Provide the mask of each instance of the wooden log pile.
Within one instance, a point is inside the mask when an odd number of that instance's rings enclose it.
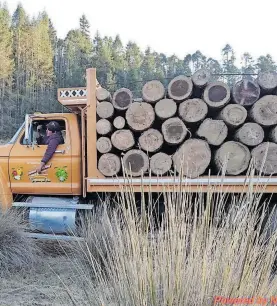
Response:
[[[180,75],[172,79],[166,87],[159,80],[153,80],[145,83],[142,89],[141,98],[135,99],[131,90],[121,87],[112,94],[103,88],[96,89],[97,107],[96,113],[97,119],[96,129],[97,139],[98,170],[106,177],[120,175],[124,172],[136,177],[143,175],[153,175],[166,176],[177,173],[190,178],[196,178],[205,174],[217,175],[221,173],[232,176],[246,174],[252,161],[257,174],[272,175],[277,174],[277,74],[273,72],[264,72],[259,74],[256,80],[250,80],[242,79],[230,87],[226,83],[219,81],[211,81],[209,72],[201,69],[194,73],[192,77]]]

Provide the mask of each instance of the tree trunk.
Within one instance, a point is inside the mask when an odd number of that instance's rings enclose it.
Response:
[[[277,144],[272,142],[263,142],[252,150],[251,154],[254,161],[254,166],[257,171],[263,174],[268,175],[272,175],[277,174]]]
[[[173,117],[176,114],[177,110],[177,105],[173,99],[163,99],[156,103],[155,108],[155,112],[158,117],[163,120]]]
[[[211,75],[210,74],[207,70],[203,69],[199,69],[193,74],[192,78],[193,84],[197,87],[201,88],[205,87],[208,83],[210,79]]]
[[[203,94],[203,98],[206,103],[212,108],[216,108],[215,109],[224,107],[230,100],[231,95],[229,86],[228,85],[224,83],[219,81],[214,81],[216,82],[211,82],[205,89]]]
[[[177,117],[173,117],[166,120],[162,125],[162,131],[164,138],[165,141],[169,144],[178,144],[182,142],[185,138],[187,134],[187,129],[184,123],[181,119]]]
[[[211,159],[211,151],[209,146],[207,142],[203,140],[199,139],[188,139],[183,143],[173,156],[173,163],[177,173],[179,173],[190,178],[196,178],[203,174],[206,170],[210,163]]]
[[[121,168],[121,163],[120,158],[116,155],[112,153],[105,153],[107,154],[103,154],[99,159],[98,164],[98,170],[105,176],[113,176],[118,174]]]
[[[150,160],[150,166],[151,172],[156,175],[163,175],[167,173],[171,168],[172,164],[172,160],[171,156],[162,152],[159,152],[152,156]]]
[[[129,108],[133,100],[133,95],[131,91],[129,89],[125,88],[120,88],[114,93],[112,101],[113,105],[115,109],[123,111]]]
[[[101,87],[99,87],[98,89],[97,87],[96,93],[96,97],[99,102],[106,101],[111,101],[111,95],[109,91]]]
[[[96,126],[96,130],[99,135],[105,135],[109,134],[112,130],[112,126],[110,122],[106,119],[101,119],[97,121]]]
[[[183,102],[179,105],[179,115],[185,123],[196,123],[202,121],[207,115],[208,111],[208,107],[206,103],[201,99],[193,98],[195,99],[189,99]]]
[[[112,103],[104,101],[97,105],[96,111],[98,116],[102,119],[107,119],[112,117],[114,113],[114,108],[112,104]]]
[[[165,94],[165,90],[164,86],[160,81],[156,80],[153,80],[146,83],[145,83],[142,89],[142,96],[145,102],[154,103],[164,98]]]
[[[181,75],[176,77],[171,80],[168,86],[168,96],[172,99],[178,102],[183,101],[187,99],[192,95],[193,89],[193,84],[191,78],[189,78],[183,75]]]
[[[256,146],[263,142],[264,138],[264,131],[262,127],[258,124],[249,122],[250,123],[245,123],[235,134],[234,139],[246,145],[247,146]]]
[[[110,138],[106,137],[100,137],[97,141],[96,145],[98,152],[100,152],[102,154],[109,153],[112,149],[112,144]]]
[[[199,127],[196,133],[198,137],[205,138],[207,142],[211,145],[215,146],[219,146],[223,143],[226,138],[228,134],[228,129],[226,125],[223,120],[215,120],[208,118],[206,118]]]
[[[142,150],[143,150],[147,152],[155,152],[157,151],[162,147],[163,143],[163,136],[158,130],[150,128],[142,134],[139,138],[139,144]]]
[[[251,157],[249,149],[243,144],[238,142],[232,141],[228,141],[223,144],[215,153],[215,164],[218,171],[222,171],[224,174],[224,169],[226,169],[226,175],[238,175],[247,170]]]
[[[138,176],[142,175],[147,171],[149,170],[149,159],[148,157],[143,151],[135,149],[132,149],[127,152],[123,157],[123,165],[127,174],[134,176]]]
[[[111,137],[111,141],[114,147],[119,150],[124,151],[126,151],[130,149],[135,145],[135,141],[133,133],[130,130],[126,129],[122,129],[114,132]]]
[[[236,104],[229,104],[223,108],[219,114],[218,119],[219,119],[223,120],[228,127],[232,128],[236,128],[242,125],[245,121],[247,117],[247,111],[243,106]]]
[[[276,126],[272,128],[271,129],[269,133],[269,140],[272,142],[277,143],[277,126]]]
[[[114,120],[113,123],[114,127],[119,130],[119,129],[123,129],[125,126],[125,122],[126,124],[125,118],[121,116],[117,116]]]
[[[266,72],[260,72],[258,75],[257,81],[263,92],[268,94],[274,91],[274,90],[277,86],[277,73],[272,71],[273,72],[268,71]]]
[[[151,127],[155,119],[155,114],[154,109],[151,104],[144,102],[133,102],[128,109],[125,116],[126,118],[127,123],[132,130],[137,131],[142,131],[146,130]]]
[[[246,107],[251,106],[259,99],[260,95],[260,88],[258,84],[256,82],[249,80],[244,79],[239,81],[234,85],[232,90],[232,94],[234,101],[238,104]]]
[[[277,96],[273,95],[266,95],[260,99],[254,104],[249,112],[250,117],[257,123],[264,127],[269,127],[277,124]]]

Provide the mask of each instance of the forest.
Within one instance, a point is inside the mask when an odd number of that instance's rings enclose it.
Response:
[[[123,46],[119,33],[116,37],[101,36],[99,32],[90,33],[90,25],[85,15],[79,16],[79,27],[68,32],[65,38],[59,38],[50,17],[45,11],[41,12],[35,17],[28,16],[23,6],[19,4],[15,11],[11,13],[6,4],[0,2],[0,138],[5,139],[11,137],[15,131],[23,121],[26,113],[41,112],[56,112],[65,111],[57,101],[57,88],[66,87],[85,86],[85,69],[94,66],[97,70],[97,78],[100,84],[112,92],[121,87],[127,87],[133,91],[134,96],[140,97],[143,84],[148,80],[155,79],[162,81],[166,85],[174,76],[182,74],[189,76],[200,68],[206,68],[212,73],[214,79],[220,79],[232,84],[242,77],[253,78],[256,73],[267,70],[276,70],[276,64],[270,54],[261,55],[255,61],[248,51],[238,57],[232,47],[228,43],[221,51],[221,59],[207,57],[198,49],[192,54],[186,54],[183,59],[173,55],[169,56],[156,52],[149,47],[143,50],[132,40]],[[235,66],[239,59],[240,66]]]

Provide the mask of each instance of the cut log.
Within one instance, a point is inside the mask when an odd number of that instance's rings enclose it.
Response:
[[[109,91],[104,88],[100,87],[96,89],[96,97],[99,102],[106,101],[111,101],[111,95]]]
[[[154,109],[151,104],[144,102],[133,102],[128,109],[125,116],[126,118],[127,123],[132,130],[137,131],[142,131],[146,130],[151,127],[153,123],[155,118],[155,114]]]
[[[247,117],[247,111],[243,106],[236,104],[228,104],[221,110],[219,114],[218,119],[222,119],[228,127],[232,128],[236,128],[242,125],[245,121]]]
[[[268,94],[272,92],[277,86],[277,73],[273,71],[272,72],[268,71],[266,72],[259,72],[258,76],[257,81],[263,92]]]
[[[156,175],[163,175],[167,173],[170,169],[172,165],[172,160],[171,156],[162,152],[159,152],[152,156],[150,160],[150,166],[151,172]]]
[[[124,151],[126,151],[130,149],[135,145],[135,141],[133,133],[130,130],[126,129],[122,129],[114,132],[111,137],[111,141],[114,147],[119,150]]]
[[[165,90],[164,86],[160,81],[156,80],[152,80],[144,84],[144,85],[142,89],[142,96],[145,102],[154,103],[164,98],[165,94]]]
[[[228,134],[228,129],[226,125],[223,120],[216,120],[208,118],[201,123],[196,133],[198,137],[205,138],[207,142],[211,145],[215,146],[219,146],[223,143],[226,138]]]
[[[133,100],[133,95],[131,91],[129,89],[125,88],[120,88],[114,93],[112,101],[113,104],[115,109],[123,111],[129,108]]]
[[[277,174],[277,144],[272,142],[263,142],[252,150],[251,155],[252,155],[254,168],[260,173],[267,175],[270,175]]]
[[[127,174],[134,176],[140,176],[144,174],[145,172],[149,170],[149,159],[147,155],[143,151],[135,149],[133,149],[129,151],[123,156],[123,162],[124,170],[125,170]]]
[[[105,135],[109,134],[112,130],[112,124],[106,119],[101,119],[97,121],[96,126],[96,130],[99,135]]]
[[[234,100],[237,104],[242,105],[246,107],[251,106],[259,99],[260,95],[260,88],[257,82],[245,79],[241,80],[236,83],[235,84],[232,89],[232,95]]]
[[[254,104],[249,112],[250,117],[257,123],[264,127],[269,127],[277,124],[277,96],[273,95],[267,95],[261,98]]]
[[[147,152],[155,152],[159,150],[162,146],[164,141],[163,140],[163,135],[158,130],[151,128],[150,128],[142,134],[139,138],[139,144],[141,148],[141,149]]]
[[[212,108],[221,108],[225,106],[230,100],[231,94],[229,86],[223,82],[219,81],[216,81],[209,83],[206,87],[203,94],[203,98],[206,103]]]
[[[235,140],[240,142],[246,145],[247,146],[256,146],[263,142],[264,138],[264,131],[262,127],[258,124],[249,122],[250,123],[246,123],[235,133],[234,138]]]
[[[171,80],[168,86],[168,95],[169,97],[177,102],[183,101],[187,99],[192,95],[193,89],[193,84],[191,78],[182,75],[176,77]]]
[[[177,117],[173,117],[166,120],[162,125],[162,131],[164,138],[165,141],[169,144],[176,145],[174,144],[179,144],[184,140],[186,136],[188,131],[184,123],[181,119]]]
[[[98,116],[103,119],[107,119],[112,117],[114,113],[114,108],[111,102],[103,101],[97,105],[96,111]]]
[[[109,153],[112,149],[112,144],[110,138],[106,137],[100,137],[97,141],[96,145],[98,152],[100,152],[102,154]]]
[[[238,142],[232,141],[228,141],[221,145],[219,149],[215,152],[215,164],[218,171],[221,171],[227,175],[238,175],[247,170],[250,161],[251,155],[249,149],[243,144]]]
[[[193,84],[197,87],[201,88],[205,87],[208,83],[210,79],[211,75],[210,75],[209,71],[208,71],[204,69],[199,69],[193,74],[192,78]]]
[[[192,178],[196,178],[203,174],[206,170],[210,163],[211,159],[211,151],[209,146],[207,142],[203,140],[199,139],[188,139],[182,144],[173,156],[173,162],[176,172],[187,177]]]
[[[271,129],[269,132],[269,140],[272,142],[277,143],[277,126],[276,126],[272,128]]]
[[[121,163],[120,158],[116,155],[112,153],[105,153],[107,154],[103,154],[99,159],[98,164],[98,170],[105,176],[113,176],[118,174],[121,168]]]
[[[206,103],[201,99],[193,98],[195,99],[189,99],[185,101],[182,102],[179,106],[179,115],[185,123],[196,123],[202,121],[207,115],[208,111],[208,107]]]
[[[176,114],[177,110],[177,105],[173,99],[163,99],[156,103],[155,108],[155,112],[158,117],[163,120],[167,119],[174,116]]]
[[[119,130],[119,129],[123,129],[125,126],[125,122],[126,124],[125,118],[121,116],[117,116],[114,120],[113,123],[114,127]]]

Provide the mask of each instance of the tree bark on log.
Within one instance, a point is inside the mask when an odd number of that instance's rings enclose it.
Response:
[[[151,172],[156,175],[163,175],[167,173],[171,168],[172,164],[172,160],[171,156],[162,152],[159,152],[152,156],[150,160],[150,166]]]
[[[173,99],[163,99],[156,103],[155,108],[155,112],[158,117],[163,120],[173,117],[176,114],[177,110],[177,105]]]
[[[270,175],[277,174],[277,144],[272,142],[263,142],[252,150],[251,154],[253,159],[254,168],[260,173],[267,175]]]
[[[238,104],[246,107],[251,106],[259,99],[260,95],[260,89],[259,85],[255,82],[250,80],[244,79],[245,80],[241,80],[236,83],[235,84],[232,89],[232,94],[234,101]]]
[[[122,151],[126,151],[130,149],[135,145],[135,141],[133,133],[130,130],[126,129],[122,129],[114,132],[111,137],[111,141],[114,147],[119,150]]]
[[[118,174],[121,168],[121,163],[120,158],[116,155],[112,153],[105,153],[107,154],[103,154],[99,159],[98,164],[98,170],[105,176],[109,176],[107,177],[113,176]]]
[[[269,140],[272,142],[277,143],[277,126],[276,126],[272,128],[271,129],[269,132]]]
[[[112,103],[104,101],[97,105],[96,111],[98,116],[102,119],[108,119],[112,117],[114,113],[114,108],[112,104]]]
[[[118,117],[114,118],[113,124],[115,128],[119,130],[119,129],[123,129],[124,128],[126,123],[125,118],[121,116],[116,116]]]
[[[162,146],[164,141],[163,140],[163,135],[158,130],[151,128],[146,131],[142,133],[142,134],[139,138],[139,144],[142,150],[153,153],[154,152],[158,151]]]
[[[127,152],[123,157],[123,165],[125,170],[127,174],[134,176],[140,176],[142,175],[149,170],[149,159],[147,155],[143,151],[135,149],[132,149]]]
[[[145,101],[151,103],[155,103],[160,100],[164,98],[165,94],[165,90],[164,86],[160,81],[156,80],[153,80],[146,83],[145,83],[142,89],[142,96],[144,100]]]
[[[100,137],[97,141],[96,145],[98,152],[100,152],[102,154],[109,153],[112,149],[112,144],[110,138],[106,137]]]
[[[162,133],[166,142],[173,145],[181,143],[185,138],[187,134],[188,131],[184,123],[181,119],[177,117],[173,117],[166,120],[162,125]]]
[[[199,139],[189,139],[184,142],[179,148],[173,156],[173,163],[177,173],[181,173],[180,174],[190,178],[196,178],[203,174],[206,170],[210,163],[211,159],[211,151],[209,146],[207,142],[203,140]]]
[[[234,140],[238,141],[244,144],[244,145],[252,147],[252,146],[256,146],[263,142],[264,138],[264,131],[262,127],[259,124],[250,122],[249,123],[245,123],[242,127],[237,130],[234,136]]]
[[[247,111],[242,105],[234,104],[229,104],[223,108],[220,112],[218,118],[219,119],[223,120],[228,127],[232,128],[236,128],[242,125],[245,121],[247,117]]]
[[[201,99],[195,98],[193,99],[189,99],[180,103],[179,108],[179,115],[185,123],[196,123],[201,121],[204,120],[207,115],[208,111],[208,107],[207,104]]]
[[[109,134],[112,130],[112,126],[110,122],[106,119],[101,119],[97,121],[96,126],[96,130],[99,135],[105,135]]]
[[[125,115],[127,123],[132,130],[137,131],[142,131],[146,130],[151,127],[155,119],[155,114],[154,109],[151,104],[144,102],[133,102],[130,106],[126,112],[126,115]]]
[[[106,101],[111,101],[111,95],[109,91],[104,88],[100,87],[96,89],[96,97],[99,102]]]
[[[115,109],[123,111],[129,108],[133,100],[133,95],[131,91],[129,89],[125,88],[120,88],[114,93],[112,101],[113,105]]]
[[[237,142],[233,141],[229,141],[222,144],[215,154],[215,158],[214,160],[217,170],[227,174],[228,175],[238,175],[247,170],[250,161],[251,155],[249,150],[244,144]]]
[[[269,127],[277,124],[277,96],[273,95],[267,95],[261,98],[254,104],[249,112],[250,117],[257,123],[264,127]]]
[[[215,81],[208,84],[205,89],[203,95],[203,100],[212,108],[218,109],[223,107],[230,101],[231,93],[229,86],[223,82],[219,81]]]
[[[277,88],[277,73],[273,71],[272,72],[268,71],[266,72],[261,72],[258,74],[257,81],[263,92],[268,94],[274,91],[275,88]]]
[[[187,99],[192,95],[193,89],[193,84],[191,78],[189,78],[183,75],[179,75],[171,80],[168,86],[168,96],[172,99],[177,102],[179,102],[183,101]]]
[[[226,138],[228,134],[228,129],[226,125],[223,120],[215,120],[208,118],[201,123],[196,133],[198,137],[205,138],[209,145],[218,146],[219,146],[223,143]]]
[[[192,78],[193,84],[197,87],[201,88],[205,87],[208,83],[210,79],[211,75],[210,75],[209,71],[208,71],[204,69],[199,69],[193,74]]]

